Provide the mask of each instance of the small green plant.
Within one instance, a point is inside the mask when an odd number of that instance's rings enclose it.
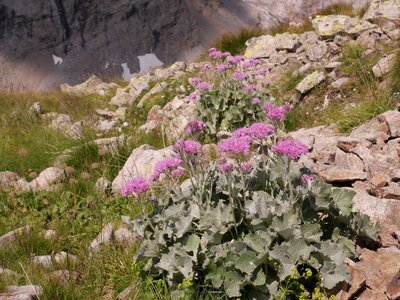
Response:
[[[224,52],[229,52],[233,55],[244,54],[246,47],[246,43],[249,39],[263,35],[266,32],[262,29],[258,28],[241,28],[238,32],[225,34],[215,42],[213,43],[213,47],[217,48]]]
[[[395,93],[400,93],[400,52],[397,52],[396,55],[396,60],[393,66],[390,74],[391,80],[392,91],[395,95]]]
[[[344,2],[340,2],[328,6],[317,13],[317,15],[345,15],[349,16],[354,17],[357,15],[353,8],[353,4]]]
[[[308,18],[301,23],[297,25],[293,25],[288,22],[282,23],[278,25],[276,25],[272,27],[267,30],[268,34],[274,35],[279,34],[287,33],[296,34],[301,34],[308,31],[312,31],[313,29],[311,21]]]

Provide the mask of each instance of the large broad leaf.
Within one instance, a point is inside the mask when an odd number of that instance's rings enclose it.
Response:
[[[316,242],[316,243],[320,242],[321,238],[323,233],[319,224],[304,224],[299,227],[300,229],[301,235],[306,241],[311,242]]]
[[[253,285],[256,286],[260,286],[265,285],[266,281],[266,276],[262,268],[260,268],[256,271],[255,276],[253,276],[251,280]]]
[[[210,280],[214,288],[218,288],[217,289],[221,287],[223,283],[223,274],[224,269],[219,267],[215,265],[212,265],[205,278],[206,280]]]
[[[280,264],[279,273],[279,277],[281,281],[285,280],[287,276],[291,274],[293,269],[295,269],[297,264],[301,263],[307,260],[315,248],[307,243],[305,240],[299,239],[295,239],[272,248],[274,249],[269,253],[271,257],[277,260]]]
[[[339,283],[350,280],[349,279],[349,275],[347,270],[347,266],[345,264],[337,265],[332,262],[326,261],[320,271],[322,276],[322,278],[323,286],[328,289],[332,289],[336,287]]]
[[[192,252],[193,254],[193,258],[197,263],[197,254],[201,239],[197,236],[197,235],[193,234],[189,236],[186,241],[183,248],[186,252]]]
[[[264,255],[268,252],[268,248],[271,243],[271,236],[266,232],[258,232],[255,234],[249,234],[245,236],[243,240],[247,245],[249,247],[255,251],[259,254]]]
[[[355,192],[350,190],[344,189],[340,189],[336,188],[332,190],[332,194],[331,195],[335,204],[339,208],[340,214],[347,217],[348,215],[349,217],[352,212],[352,200],[355,194]]]
[[[239,256],[235,263],[235,268],[240,271],[249,275],[252,274],[255,269],[256,269],[257,265],[255,264],[257,257],[256,253],[252,251],[246,251],[244,252],[239,254]]]
[[[330,205],[331,201],[331,197],[332,189],[330,185],[323,183],[320,182],[315,184],[314,183],[313,187],[315,195],[315,203],[319,209],[324,208],[324,209],[328,209]]]
[[[182,218],[176,223],[176,231],[175,233],[178,238],[182,237],[185,233],[189,231],[191,228],[193,217],[191,216],[187,216]]]
[[[235,297],[240,297],[241,295],[241,290],[242,286],[245,281],[245,277],[238,272],[236,271],[229,271],[224,273],[224,288],[227,295],[227,296],[232,298]]]

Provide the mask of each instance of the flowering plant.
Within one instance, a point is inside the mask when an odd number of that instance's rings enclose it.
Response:
[[[281,140],[276,143],[275,128],[269,124],[258,122],[249,126],[235,130],[230,138],[220,141],[218,145],[219,156],[215,161],[205,159],[203,146],[195,140],[179,140],[175,146],[175,156],[157,165],[155,175],[163,172],[188,174],[189,178],[181,185],[163,181],[159,199],[153,202],[153,211],[150,216],[138,216],[131,224],[134,230],[143,236],[143,241],[134,260],[144,262],[143,276],[150,276],[156,279],[166,278],[172,288],[176,289],[188,280],[192,282],[190,299],[197,293],[206,290],[222,296],[250,298],[268,298],[284,291],[280,288],[296,274],[308,270],[306,289],[301,292],[307,299],[316,288],[334,292],[338,284],[349,277],[343,258],[355,255],[355,238],[374,238],[375,230],[370,228],[368,217],[351,212],[353,191],[334,188],[315,179],[302,169],[297,160],[309,151],[306,146],[296,140]],[[153,180],[164,180],[159,176],[155,176]]]

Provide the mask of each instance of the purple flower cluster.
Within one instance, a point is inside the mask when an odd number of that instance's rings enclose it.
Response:
[[[256,91],[257,88],[256,85],[252,84],[247,84],[249,85],[245,85],[243,88],[243,91],[247,93],[251,93],[255,91]]]
[[[251,137],[247,136],[243,136],[239,137],[232,137],[222,141],[218,144],[218,150],[225,153],[230,154],[249,154],[250,152],[252,140]]]
[[[255,123],[250,126],[251,127],[245,128],[240,128],[236,130],[231,134],[236,138],[248,136],[249,137],[261,139],[265,139],[266,138],[275,132],[275,129],[273,125],[262,123]]]
[[[212,86],[209,82],[203,81],[201,82],[196,85],[196,89],[200,90],[201,91],[206,90],[211,88]]]
[[[242,71],[235,71],[233,74],[233,78],[239,81],[243,81],[247,79],[248,78],[248,74]]]
[[[210,48],[208,52],[209,52],[209,57],[214,58],[214,59],[226,57],[231,56],[231,53],[227,52],[222,52],[218,50],[215,48]]]
[[[235,169],[235,165],[233,163],[227,162],[223,162],[219,164],[219,170],[222,172],[231,172]]]
[[[206,71],[212,68],[211,67],[209,64],[203,64],[201,67],[201,71]]]
[[[279,143],[271,148],[272,152],[282,155],[286,156],[291,159],[295,160],[300,158],[304,154],[308,153],[308,149],[306,145],[305,145],[299,141],[290,139],[285,140],[279,142]]]
[[[185,140],[179,139],[181,140],[178,140],[174,147],[176,151],[181,152],[179,151],[191,154],[198,154],[202,152],[202,146],[199,142],[192,140]]]
[[[215,71],[222,72],[228,71],[226,70],[228,69],[227,66],[224,64],[220,64],[215,67]]]
[[[241,170],[245,173],[249,173],[253,170],[254,166],[253,167],[253,162],[249,161],[248,161],[241,163]]]
[[[243,56],[238,55],[238,56],[231,57],[226,60],[227,63],[231,65],[236,65],[243,61],[246,58]]]
[[[313,180],[314,182],[314,177],[310,175],[306,174],[303,174],[300,179],[301,179],[302,183],[306,185],[310,184]]]
[[[259,59],[251,59],[244,61],[241,65],[242,67],[246,69],[249,68],[253,67],[262,63]]]
[[[188,79],[188,82],[192,85],[196,86],[198,84],[202,82],[202,79],[199,77],[192,77]]]
[[[196,92],[192,92],[194,93],[191,93],[188,97],[189,100],[194,101],[198,101],[200,98],[200,94],[199,96]]]
[[[273,121],[277,121],[282,122],[285,118],[287,114],[293,107],[291,104],[287,103],[283,105],[275,107],[273,107],[272,103],[268,102],[263,107],[263,108],[266,113],[267,118],[268,118]]]
[[[177,170],[177,168],[183,165],[183,161],[181,159],[173,157],[171,157],[157,163],[155,166],[154,171],[151,177],[151,181],[157,180],[160,176],[162,174],[166,172],[166,171],[170,171],[172,176],[173,171]]]
[[[125,197],[126,196],[133,194],[137,196],[149,190],[150,186],[149,182],[145,179],[144,178],[139,176],[134,178],[126,183],[126,184],[121,190],[121,195]]]
[[[264,69],[261,69],[257,71],[257,75],[264,76],[268,73],[268,70],[263,68]]]
[[[186,133],[190,135],[198,134],[199,133],[203,131],[207,126],[204,122],[196,120],[193,120],[189,121],[187,126],[185,130]]]
[[[257,97],[256,97],[252,99],[251,102],[253,105],[259,104],[261,100]]]

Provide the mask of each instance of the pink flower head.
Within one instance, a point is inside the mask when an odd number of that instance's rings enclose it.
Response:
[[[257,71],[257,75],[264,76],[268,73],[268,70],[263,68]]]
[[[196,86],[197,89],[202,91],[205,90],[209,89],[211,88],[211,84],[209,82],[203,81],[199,83]]]
[[[214,48],[210,48],[208,51],[208,53],[214,52],[218,50],[217,49],[213,47]]]
[[[276,145],[271,148],[272,152],[282,155],[294,160],[298,159],[303,155],[308,153],[308,149],[306,145],[305,145],[299,141],[290,139],[288,139],[280,142]]]
[[[176,151],[182,151],[186,153],[195,154],[201,153],[202,151],[202,146],[199,142],[192,140],[185,140],[179,139],[181,140],[178,140],[174,147]]]
[[[273,107],[273,106],[272,102],[266,102],[262,107],[262,108],[267,114]]]
[[[192,92],[194,93],[191,93],[188,97],[189,100],[194,101],[198,101],[200,98],[200,94],[199,96],[196,92]]]
[[[244,137],[244,136],[248,136],[250,135],[249,130],[250,129],[245,127],[243,128],[239,128],[232,132],[232,136],[235,138]]]
[[[238,80],[239,81],[243,81],[247,79],[248,78],[248,74],[242,71],[235,71],[233,74],[234,79]]]
[[[202,79],[199,77],[192,77],[188,79],[188,82],[192,85],[196,85],[200,83],[201,81],[202,83]]]
[[[203,64],[201,67],[201,71],[205,71],[211,69],[211,66],[208,64]]]
[[[309,185],[313,180],[314,182],[314,177],[310,175],[306,174],[303,174],[300,179],[301,179],[302,183],[306,185]]]
[[[134,178],[126,183],[126,184],[121,190],[121,195],[125,197],[126,196],[133,194],[137,196],[149,190],[150,186],[149,182],[145,179],[144,178],[139,176]]]
[[[202,132],[207,126],[204,122],[196,120],[192,120],[190,121],[189,121],[187,126],[185,130],[186,133],[190,135],[193,135]]]
[[[275,129],[273,125],[262,123],[254,123],[249,127],[248,132],[254,137],[260,139],[264,139],[266,138],[275,132]]]
[[[220,51],[217,50],[209,52],[209,57],[214,58],[220,58],[224,57],[224,53],[223,53]]]
[[[292,105],[291,105],[287,103],[283,105],[277,107],[271,108],[268,110],[265,109],[266,113],[266,115],[270,120],[274,121],[278,121],[282,122],[285,118],[288,112],[292,109]]]
[[[226,60],[227,63],[232,65],[236,65],[238,64],[245,59],[244,56],[242,56],[238,55],[238,56],[231,57]]]
[[[253,169],[254,167],[252,162],[250,161],[248,161],[241,164],[241,170],[245,173],[250,173]]]
[[[185,173],[185,171],[181,169],[176,169],[172,171],[171,172],[171,176],[177,178],[182,177]]]
[[[249,154],[251,146],[252,140],[250,137],[246,136],[236,138],[236,137],[229,138],[220,142],[218,145],[218,149],[220,152],[224,152],[228,154]]]
[[[260,103],[260,99],[257,97],[256,97],[252,99],[251,102],[253,105],[259,104]]]
[[[171,157],[156,163],[153,174],[152,173],[151,180],[153,180],[153,181],[158,179],[161,174],[166,172],[168,171],[172,171],[183,165],[183,161],[180,159],[175,157]]]
[[[225,162],[224,163],[220,163],[219,166],[219,170],[222,172],[231,172],[235,169],[235,165],[233,163]]]
[[[231,53],[229,52],[223,52],[222,55],[223,57],[227,57],[231,56]]]
[[[249,85],[245,85],[243,88],[243,91],[249,93],[256,91],[257,88],[256,85],[251,84],[247,84]]]
[[[225,72],[227,70],[227,66],[224,64],[220,64],[221,65],[217,65],[215,68],[216,71],[221,72]]]

